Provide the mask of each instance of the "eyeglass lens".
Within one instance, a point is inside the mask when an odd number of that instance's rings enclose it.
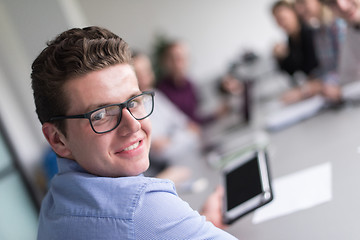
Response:
[[[121,120],[122,108],[126,107],[134,118],[138,120],[144,119],[150,115],[152,111],[153,107],[153,103],[152,96],[148,94],[142,94],[126,102],[126,106],[116,105],[108,106],[100,109],[92,113],[90,117],[90,121],[93,128],[97,133],[101,133],[105,132],[110,131],[117,127]]]

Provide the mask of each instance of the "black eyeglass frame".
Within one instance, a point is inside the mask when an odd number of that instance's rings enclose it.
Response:
[[[140,94],[135,96],[134,96],[123,102],[118,104],[112,104],[100,107],[87,113],[83,114],[74,115],[62,116],[58,116],[52,117],[47,121],[49,122],[67,119],[80,119],[84,118],[88,119],[91,127],[94,132],[98,134],[101,134],[109,132],[117,128],[121,121],[122,115],[122,110],[125,108],[129,111],[132,116],[137,120],[141,120],[146,118],[150,116],[152,113],[154,109],[154,100],[155,92],[153,91],[145,91]],[[96,131],[92,123],[91,118],[90,118],[93,113],[104,108],[110,107],[112,106],[119,106],[120,108],[120,116],[115,126],[109,130],[101,132]],[[143,95],[150,95],[152,98],[152,108],[149,114],[148,114],[144,117],[140,118],[136,118],[132,113],[128,105],[129,101],[130,102],[134,99]]]
[[[337,1],[335,0],[319,0],[320,2],[321,3],[329,6],[333,5],[337,5]]]

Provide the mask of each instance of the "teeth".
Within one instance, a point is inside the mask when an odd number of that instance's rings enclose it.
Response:
[[[136,143],[124,149],[123,151],[127,151],[132,150],[138,147],[139,146],[139,142]]]

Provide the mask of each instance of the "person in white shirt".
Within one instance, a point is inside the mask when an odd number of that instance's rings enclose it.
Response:
[[[192,121],[182,112],[160,91],[154,89],[155,93],[154,111],[150,118],[152,122],[152,127],[153,131],[150,155],[151,160],[154,165],[159,165],[158,162],[163,162],[165,166],[168,165],[166,169],[158,174],[156,177],[169,178],[175,182],[175,183],[183,181],[189,176],[190,170],[184,167],[179,167],[183,165],[183,159],[189,157],[195,156],[199,154],[201,149],[200,138],[201,132],[200,127],[196,123]],[[155,77],[149,57],[141,53],[135,53],[133,56],[133,64],[136,75],[138,79],[140,90],[145,91],[153,89]]]

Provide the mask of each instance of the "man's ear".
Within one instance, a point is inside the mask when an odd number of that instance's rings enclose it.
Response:
[[[68,147],[66,138],[62,132],[53,124],[47,122],[42,125],[42,130],[45,137],[48,142],[51,146],[54,151],[60,156],[62,157],[71,158],[71,151]]]

